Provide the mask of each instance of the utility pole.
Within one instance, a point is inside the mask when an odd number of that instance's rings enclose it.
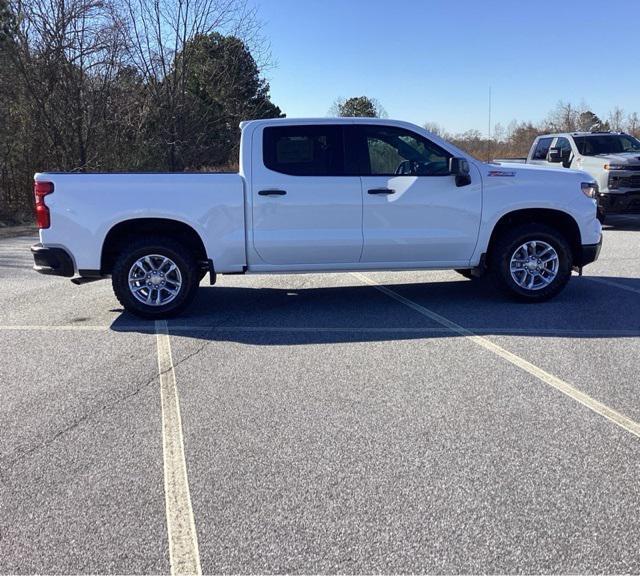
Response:
[[[487,162],[491,162],[491,119],[492,97],[492,89],[490,84],[489,88],[488,111],[488,129],[487,152]]]

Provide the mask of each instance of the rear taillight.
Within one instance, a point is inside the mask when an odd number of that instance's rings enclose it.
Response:
[[[34,181],[35,209],[36,222],[39,229],[45,229],[50,227],[50,215],[49,210],[45,203],[44,197],[49,194],[53,193],[54,189],[54,185],[52,182],[42,181]]]

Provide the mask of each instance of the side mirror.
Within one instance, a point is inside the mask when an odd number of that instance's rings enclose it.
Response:
[[[449,162],[449,172],[455,176],[456,187],[460,187],[471,184],[470,168],[469,163],[465,158],[459,157],[452,157]]]
[[[563,161],[561,148],[550,148],[550,149],[547,156],[547,161],[551,163],[559,163]]]

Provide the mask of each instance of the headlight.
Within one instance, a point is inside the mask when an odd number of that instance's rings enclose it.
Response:
[[[581,187],[582,193],[589,198],[596,198],[598,190],[598,186],[596,182],[582,182]]]
[[[604,169],[609,171],[614,170],[627,170],[632,169],[634,168],[629,165],[621,164],[604,164]]]

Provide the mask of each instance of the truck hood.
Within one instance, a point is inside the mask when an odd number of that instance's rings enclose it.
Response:
[[[592,156],[590,158],[596,158],[601,159],[604,163],[621,164],[625,164],[637,166],[640,165],[640,152],[627,152],[629,153],[607,154],[603,154]]]
[[[594,177],[584,171],[573,169],[566,169],[548,168],[544,166],[529,164],[500,162],[502,163],[487,163],[483,164],[483,175],[489,179],[500,178],[518,177],[520,175],[525,176],[529,175],[538,179],[544,179],[548,177],[550,179],[566,178],[575,180],[579,177],[583,182],[590,182],[594,181]]]

